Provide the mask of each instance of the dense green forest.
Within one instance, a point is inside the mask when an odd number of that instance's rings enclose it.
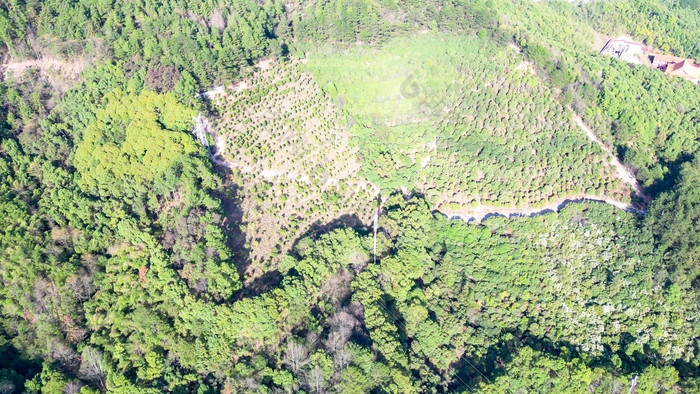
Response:
[[[32,1],[0,0],[0,58],[7,69],[0,86],[0,393],[466,392],[691,393],[700,389],[700,86],[598,55],[593,42],[601,34],[628,34],[665,52],[698,58],[698,1],[531,2],[522,0],[450,1],[335,0],[325,1]],[[533,207],[590,193],[636,204],[632,213],[601,202],[581,201],[530,217],[491,217],[479,223],[448,219],[441,208],[467,209],[481,203],[501,207]],[[588,139],[572,118],[579,115],[644,186],[651,199],[644,201],[616,176],[609,154]],[[210,120],[210,148],[202,147],[191,132],[198,112]],[[200,100],[195,94],[221,84],[228,92],[216,100]],[[371,216],[379,214],[375,234]]]

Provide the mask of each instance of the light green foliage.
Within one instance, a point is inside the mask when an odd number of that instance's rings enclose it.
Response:
[[[43,368],[40,374],[37,374],[32,380],[25,383],[26,390],[30,393],[41,393],[45,392],[50,393],[58,393],[63,391],[68,381],[67,376],[52,368],[48,364],[44,364]]]
[[[80,184],[94,193],[117,196],[131,184],[143,182],[151,182],[164,176],[165,171],[176,164],[176,161],[197,151],[198,147],[191,137],[185,133],[196,113],[178,104],[172,95],[162,96],[152,92],[144,92],[137,96],[115,92],[105,98],[105,109],[97,112],[97,121],[84,129],[82,141],[77,146],[73,163],[81,174]]]
[[[624,33],[637,37],[646,43],[666,52],[671,51],[679,56],[685,56],[697,59],[700,55],[700,17],[697,4],[691,1],[665,2],[650,0],[623,0],[613,4],[605,2],[595,2],[585,3],[576,15],[581,17],[602,32],[619,34]]]
[[[435,35],[429,33],[391,41],[380,49],[371,47],[340,51],[328,48],[311,57],[307,67],[336,102],[341,102],[350,117],[362,161],[362,175],[387,190],[403,187],[422,191],[435,207],[472,205],[521,206],[544,205],[562,198],[588,193],[627,199],[630,192],[615,176],[600,148],[589,141],[581,129],[572,122],[571,113],[557,101],[556,95],[530,68],[513,49],[476,36]]]
[[[3,78],[0,111],[0,392],[56,393],[367,392],[627,392],[634,380],[636,393],[699,391],[698,227],[697,88],[682,81],[595,55],[590,48],[595,20],[608,32],[617,24],[678,53],[696,54],[696,1],[660,4],[652,0],[585,3],[506,1],[382,1],[366,0],[235,2],[21,2],[10,0],[0,5],[0,58],[21,60],[41,54],[48,61],[95,59],[68,88],[48,69]],[[616,155],[635,168],[655,199],[646,215],[635,215],[601,203],[571,203],[560,211],[532,217],[492,218],[478,224],[447,220],[432,210],[471,205],[535,205],[585,192],[625,199],[630,193],[613,178],[608,157],[571,123],[571,108],[586,119]],[[231,129],[227,159],[240,159],[249,171],[217,169],[189,132],[193,116],[201,110]],[[246,75],[216,106],[200,105],[196,90]],[[380,203],[376,263],[373,231],[357,221],[369,218]],[[385,199],[376,202],[365,177],[382,186]],[[425,196],[396,194],[398,188],[421,190]],[[308,60],[283,59],[309,50]],[[255,172],[282,163],[262,177]]]

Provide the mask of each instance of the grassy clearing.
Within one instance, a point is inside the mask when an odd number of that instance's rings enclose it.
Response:
[[[311,55],[306,67],[335,102],[355,120],[351,131],[356,137],[362,162],[362,174],[386,191],[404,187],[423,192],[437,209],[446,205],[452,208],[484,205],[517,207],[546,205],[563,197],[586,193],[609,196],[625,201],[629,201],[630,189],[617,179],[602,150],[590,142],[571,120],[571,113],[555,99],[558,93],[547,88],[523,61],[516,48],[495,45],[492,41],[472,36],[436,35],[431,33],[393,40],[382,48],[364,47],[342,50],[327,48]]]

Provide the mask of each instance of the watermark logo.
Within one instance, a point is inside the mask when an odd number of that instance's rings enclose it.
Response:
[[[427,115],[430,118],[438,117],[442,115],[446,104],[446,94],[431,88],[424,83],[421,83],[421,79],[414,70],[412,71],[401,84],[400,89],[400,93],[403,98],[415,101],[416,109],[418,115],[423,116]]]

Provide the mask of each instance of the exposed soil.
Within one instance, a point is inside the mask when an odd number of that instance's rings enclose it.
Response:
[[[43,78],[44,78],[57,90],[63,92],[67,91],[74,83],[78,81],[80,73],[89,63],[79,58],[70,62],[46,56],[39,59],[19,61],[11,61],[6,64],[0,65],[0,80],[4,80],[6,76],[7,72],[11,72],[17,80],[21,81],[26,71],[30,69],[37,69]]]
[[[522,61],[519,65],[514,68],[513,70],[526,70],[533,74],[535,73],[533,64],[530,62],[526,61]]]
[[[442,209],[437,212],[446,216],[451,219],[460,219],[467,222],[472,221],[481,221],[490,217],[496,216],[509,217],[531,217],[558,211],[570,203],[588,201],[603,202],[609,204],[625,211],[640,212],[639,210],[630,204],[600,196],[585,194],[566,197],[543,207],[524,208],[510,208],[487,206],[479,206],[463,210],[458,210]]]
[[[639,196],[648,204],[651,200],[650,196],[646,194],[637,180],[629,169],[622,164],[619,160],[612,152],[592,130],[589,126],[588,127],[578,115],[574,115],[573,118],[574,122],[584,131],[591,141],[599,145],[610,157],[610,163],[616,168],[619,178],[626,183],[633,187],[635,193]]]
[[[10,63],[0,65],[0,71],[2,72],[3,78],[7,71],[12,71],[17,76],[23,74],[27,69],[36,68],[42,71],[62,71],[65,75],[77,78],[78,74],[87,66],[87,63],[82,61],[76,61],[68,62],[48,57],[40,59],[27,60],[16,62],[8,62]]]

